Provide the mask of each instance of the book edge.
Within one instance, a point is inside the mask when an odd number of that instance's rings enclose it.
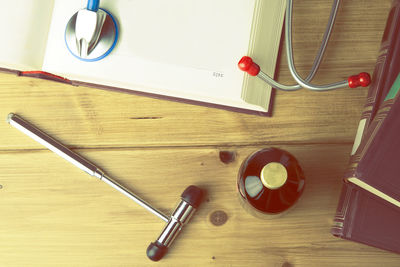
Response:
[[[126,93],[153,98],[153,99],[157,99],[170,101],[200,106],[225,110],[234,112],[267,117],[272,117],[272,109],[275,96],[275,90],[271,90],[271,95],[269,107],[268,111],[261,111],[236,107],[226,105],[211,103],[200,101],[188,99],[157,94],[139,91],[137,90],[126,89],[98,84],[89,83],[67,79],[53,74],[40,71],[32,71],[26,72],[18,70],[3,68],[0,67],[0,72],[14,74],[18,76],[26,77],[30,77],[43,79],[66,83],[75,86],[84,86],[104,90]]]
[[[270,103],[268,111],[262,111],[254,110],[225,105],[212,103],[201,101],[183,98],[170,96],[159,94],[152,93],[135,90],[121,88],[98,84],[89,83],[80,81],[73,80],[71,85],[79,86],[83,86],[109,91],[119,92],[132,94],[140,96],[151,97],[149,98],[164,100],[181,103],[219,109],[241,113],[268,117],[272,117],[272,108],[274,95],[275,94],[271,95]]]

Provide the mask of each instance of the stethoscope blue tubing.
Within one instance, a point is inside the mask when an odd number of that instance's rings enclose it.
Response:
[[[97,0],[88,0],[87,7],[87,9],[95,12],[99,9],[99,2],[101,1]]]
[[[116,30],[115,31],[115,38],[113,43],[109,50],[108,50],[102,55],[96,58],[90,59],[85,59],[78,56],[73,53],[69,47],[66,38],[66,32],[65,30],[64,39],[65,43],[70,53],[76,58],[83,61],[87,62],[91,62],[98,61],[104,58],[108,55],[109,55],[116,45],[118,38],[119,32],[117,23],[115,19],[112,15],[111,13],[104,9],[100,8],[102,10],[108,14],[111,18],[114,24]]]

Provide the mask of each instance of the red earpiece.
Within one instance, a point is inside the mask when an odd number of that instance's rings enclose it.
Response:
[[[365,87],[369,86],[371,82],[371,78],[369,74],[365,72],[359,73],[361,74],[350,76],[348,79],[348,84],[350,88],[355,88],[360,86]]]
[[[239,62],[238,64],[239,70],[240,68],[243,72],[244,71],[253,76],[257,76],[260,71],[260,66],[253,62],[252,58],[247,56],[243,56]]]

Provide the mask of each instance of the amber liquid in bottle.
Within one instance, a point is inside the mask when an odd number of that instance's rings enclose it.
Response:
[[[295,204],[303,192],[305,181],[303,172],[296,158],[286,151],[275,148],[266,148],[258,151],[250,155],[243,163],[239,171],[237,184],[240,198],[244,207],[251,213],[259,217],[265,215],[277,215],[287,210]]]

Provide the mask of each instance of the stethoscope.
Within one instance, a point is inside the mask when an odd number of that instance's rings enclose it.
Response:
[[[322,59],[331,33],[339,6],[340,0],[334,0],[327,27],[324,34],[322,43],[316,56],[311,70],[308,76],[304,79],[300,76],[296,70],[293,57],[292,34],[292,16],[293,0],[287,0],[285,19],[285,28],[286,48],[288,64],[291,75],[297,83],[296,85],[284,85],[276,81],[265,73],[261,71],[259,66],[249,57],[246,56],[241,59],[238,64],[239,68],[252,76],[256,76],[270,85],[274,88],[287,91],[292,91],[304,88],[316,91],[323,91],[336,89],[346,87],[354,88],[360,86],[367,87],[371,81],[370,75],[365,72],[359,73],[361,74],[351,76],[346,80],[334,83],[323,85],[317,85],[311,84],[311,80],[314,78]]]
[[[68,49],[73,56],[85,62],[97,61],[102,59],[109,55],[116,45],[118,38],[118,28],[116,19],[107,10],[99,8],[100,0],[88,0],[87,7],[76,12],[67,23],[65,34],[65,42]]]
[[[104,58],[113,50],[117,42],[118,36],[118,28],[116,20],[109,11],[99,8],[99,0],[88,0],[87,8],[80,10],[73,15],[67,24],[65,32],[65,40],[68,50],[77,58],[84,61],[96,61]],[[292,91],[304,88],[317,91],[323,91],[336,89],[346,87],[354,88],[360,86],[367,87],[371,81],[370,75],[365,72],[351,76],[346,80],[324,85],[315,85],[310,83],[314,77],[322,60],[328,41],[330,37],[339,6],[340,0],[334,0],[328,23],[323,38],[321,45],[315,59],[311,70],[308,76],[304,79],[299,75],[295,67],[293,56],[292,35],[292,18],[293,0],[287,0],[285,20],[285,27],[286,49],[289,69],[292,76],[297,83],[294,85],[285,85],[276,81],[265,73],[261,71],[260,67],[248,56],[243,57],[238,64],[240,69],[253,76],[257,76],[274,88],[288,91]]]

